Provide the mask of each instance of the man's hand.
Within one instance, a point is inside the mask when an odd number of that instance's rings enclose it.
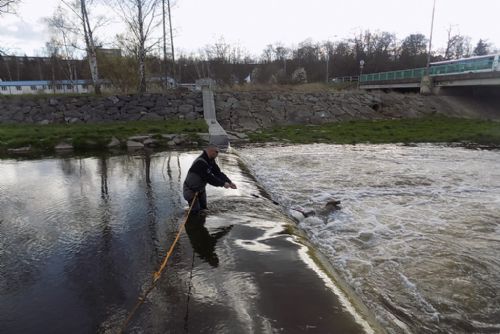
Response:
[[[224,185],[224,188],[227,188],[225,189],[229,188],[233,189],[237,189],[236,185],[234,183],[230,183],[226,182]]]

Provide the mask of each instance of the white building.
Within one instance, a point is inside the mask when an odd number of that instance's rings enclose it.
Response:
[[[92,86],[85,80],[65,80],[49,81],[41,80],[39,81],[0,81],[0,95],[10,95],[33,94],[48,94],[81,93],[93,92]]]

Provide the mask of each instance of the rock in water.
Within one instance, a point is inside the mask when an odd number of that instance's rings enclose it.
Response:
[[[332,199],[326,203],[325,208],[326,209],[330,211],[334,211],[339,210],[341,209],[340,204],[341,204],[340,200]]]

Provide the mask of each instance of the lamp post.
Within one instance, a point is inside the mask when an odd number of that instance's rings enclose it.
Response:
[[[359,64],[360,66],[360,74],[358,80],[358,90],[360,87],[361,77],[362,75],[365,62],[364,60],[360,60]]]
[[[431,27],[430,34],[428,51],[426,69],[426,75],[429,75],[430,73],[430,69],[431,51],[432,43],[433,29],[435,12],[435,8],[436,0],[433,1],[433,6],[431,23]]]
[[[325,52],[326,70],[325,79],[325,83],[328,84],[329,82],[329,65],[330,55],[330,51],[334,52],[334,42],[330,42],[330,38],[325,42],[324,47]],[[335,38],[338,36],[336,35],[331,36],[331,37]]]
[[[326,74],[325,83],[328,84],[329,80],[328,82],[329,76],[329,53],[327,48],[326,53]]]

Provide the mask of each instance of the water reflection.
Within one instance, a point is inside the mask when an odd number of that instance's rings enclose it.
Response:
[[[180,187],[176,177],[170,177],[170,187],[165,187],[161,165],[163,157],[146,154],[142,156],[49,159],[45,160],[0,163],[0,267],[0,331],[34,333],[42,326],[51,333],[74,332],[95,332],[104,320],[122,310],[137,290],[136,282],[145,282],[163,254],[163,247],[158,240],[165,241],[168,228],[158,222],[175,221],[183,208],[167,200],[177,196]],[[158,199],[166,199],[166,203],[158,206]],[[3,174],[14,177],[3,178]],[[58,321],[63,316],[66,321]]]
[[[233,225],[219,228],[216,232],[211,234],[205,226],[206,219],[204,214],[191,214],[185,226],[186,231],[194,251],[199,255],[199,257],[208,263],[213,267],[218,267],[219,263],[219,259],[215,250],[217,241],[232,230]]]
[[[181,192],[182,181],[189,167],[200,152],[170,152],[151,154],[146,152],[142,155],[80,158],[50,159],[31,161],[0,161],[0,333],[78,333],[115,332],[148,284],[176,235],[185,207]],[[190,331],[194,333],[207,332],[243,333],[292,331],[315,326],[321,332],[329,332],[333,328],[340,328],[338,333],[360,333],[364,330],[325,287],[323,281],[303,263],[297,251],[299,247],[283,234],[284,218],[279,209],[266,198],[251,196],[260,191],[253,179],[243,172],[238,158],[233,155],[220,155],[220,166],[242,187],[228,195],[224,189],[207,189],[214,207],[207,218],[200,216],[191,218],[170,260],[166,272],[130,328],[129,332],[158,333]],[[238,240],[257,243],[273,251],[267,253],[264,261],[251,249],[238,245]],[[293,304],[308,305],[307,313]]]

